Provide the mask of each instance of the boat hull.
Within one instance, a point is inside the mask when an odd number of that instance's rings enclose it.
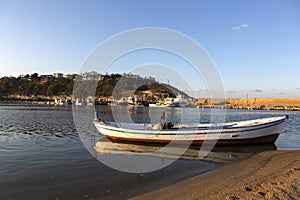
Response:
[[[221,128],[207,128],[206,130],[194,128],[190,129],[183,128],[176,130],[169,129],[163,130],[147,130],[129,129],[117,127],[109,126],[103,123],[95,122],[95,126],[101,134],[112,140],[145,143],[155,143],[166,144],[171,142],[177,144],[188,144],[199,145],[205,142],[207,144],[211,143],[218,145],[238,145],[265,144],[273,144],[277,139],[279,135],[281,128],[288,117],[283,117],[269,122],[260,124],[243,127],[240,126],[220,129]]]
[[[244,145],[265,144],[274,144],[277,139],[279,135],[279,133],[275,133],[270,135],[252,138],[240,139],[228,139],[210,140],[211,141],[205,140],[191,140],[193,141],[187,140],[168,140],[154,139],[134,138],[130,138],[114,136],[106,135],[107,138],[116,142],[121,141],[133,142],[142,143],[166,144],[167,144],[171,142],[175,144],[186,144],[197,145],[201,145],[205,142],[203,141],[210,142],[217,142],[214,144],[219,145]]]

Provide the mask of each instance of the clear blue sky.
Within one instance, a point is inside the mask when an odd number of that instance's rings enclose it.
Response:
[[[220,1],[214,0],[200,1],[152,0],[147,1],[139,0],[100,1],[44,0],[18,0],[0,0],[0,76],[17,76],[21,74],[34,73],[44,74],[56,72],[71,73],[79,72],[81,64],[93,49],[101,42],[111,36],[125,30],[142,27],[160,27],[172,29],[183,33],[191,37],[204,47],[215,63],[222,77],[228,96],[232,96],[269,97],[300,97],[300,1],[280,0],[236,0]],[[192,80],[192,89],[206,91],[201,83],[197,84],[197,80]],[[132,64],[125,60],[118,62],[116,68]],[[176,70],[182,71],[177,62]]]

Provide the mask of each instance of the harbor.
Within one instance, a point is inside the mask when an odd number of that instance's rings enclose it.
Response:
[[[0,200],[206,200],[300,200],[300,44],[299,1],[294,0],[260,1],[208,1],[126,1],[116,0],[80,1],[60,0],[46,1],[0,0],[0,162]]]
[[[23,97],[13,98],[9,98],[1,101],[1,103],[6,104],[43,105],[64,106],[96,106],[94,105],[110,106],[149,107],[178,107],[185,108],[183,107],[204,108],[227,109],[254,110],[270,110],[293,111],[300,111],[300,98],[250,98],[252,99],[240,98],[214,99],[208,98],[201,98],[197,99],[193,98],[189,98],[189,100],[184,99],[180,94],[176,98],[167,98],[155,101],[149,101],[137,98],[138,97],[131,97],[123,98],[116,100],[112,97],[93,97],[93,96],[86,98],[74,99],[70,96],[71,97],[56,97],[53,99],[42,99],[36,100]],[[133,98],[137,100],[132,101]]]

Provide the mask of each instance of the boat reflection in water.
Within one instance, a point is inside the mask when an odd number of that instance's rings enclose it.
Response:
[[[177,158],[185,160],[197,160],[213,162],[222,163],[227,163],[245,158],[259,152],[263,151],[272,150],[276,150],[276,146],[273,144],[262,145],[242,146],[217,146],[213,148],[210,152],[207,152],[205,157],[200,157],[199,153],[201,146],[197,145],[193,145],[185,150],[181,148],[186,148],[186,147],[178,145],[166,145],[166,146],[158,144],[118,141],[110,140],[104,137],[95,144],[94,148],[96,155],[112,155],[135,156],[145,156],[161,158],[170,159],[177,159]],[[180,155],[183,151],[184,153]]]

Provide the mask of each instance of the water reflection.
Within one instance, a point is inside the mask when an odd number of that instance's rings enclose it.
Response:
[[[128,109],[128,113],[131,118],[133,122],[134,123],[151,123],[151,120],[149,114],[149,109],[144,107],[136,107],[132,106],[134,107],[129,107]]]
[[[199,151],[201,146],[197,146],[193,145],[188,148],[183,155],[178,154],[178,152],[182,152],[182,148],[186,148],[179,145],[165,146],[158,144],[152,144],[131,142],[119,141],[112,141],[106,138],[101,138],[95,145],[94,149],[97,155],[112,155],[133,156],[146,156],[162,158],[169,159],[176,159],[180,155],[180,159],[187,160],[199,160],[213,162],[218,162],[225,163],[235,161],[249,156],[255,153],[268,150],[276,150],[276,145],[269,145],[245,146],[217,146],[210,152],[204,157],[199,157]]]

